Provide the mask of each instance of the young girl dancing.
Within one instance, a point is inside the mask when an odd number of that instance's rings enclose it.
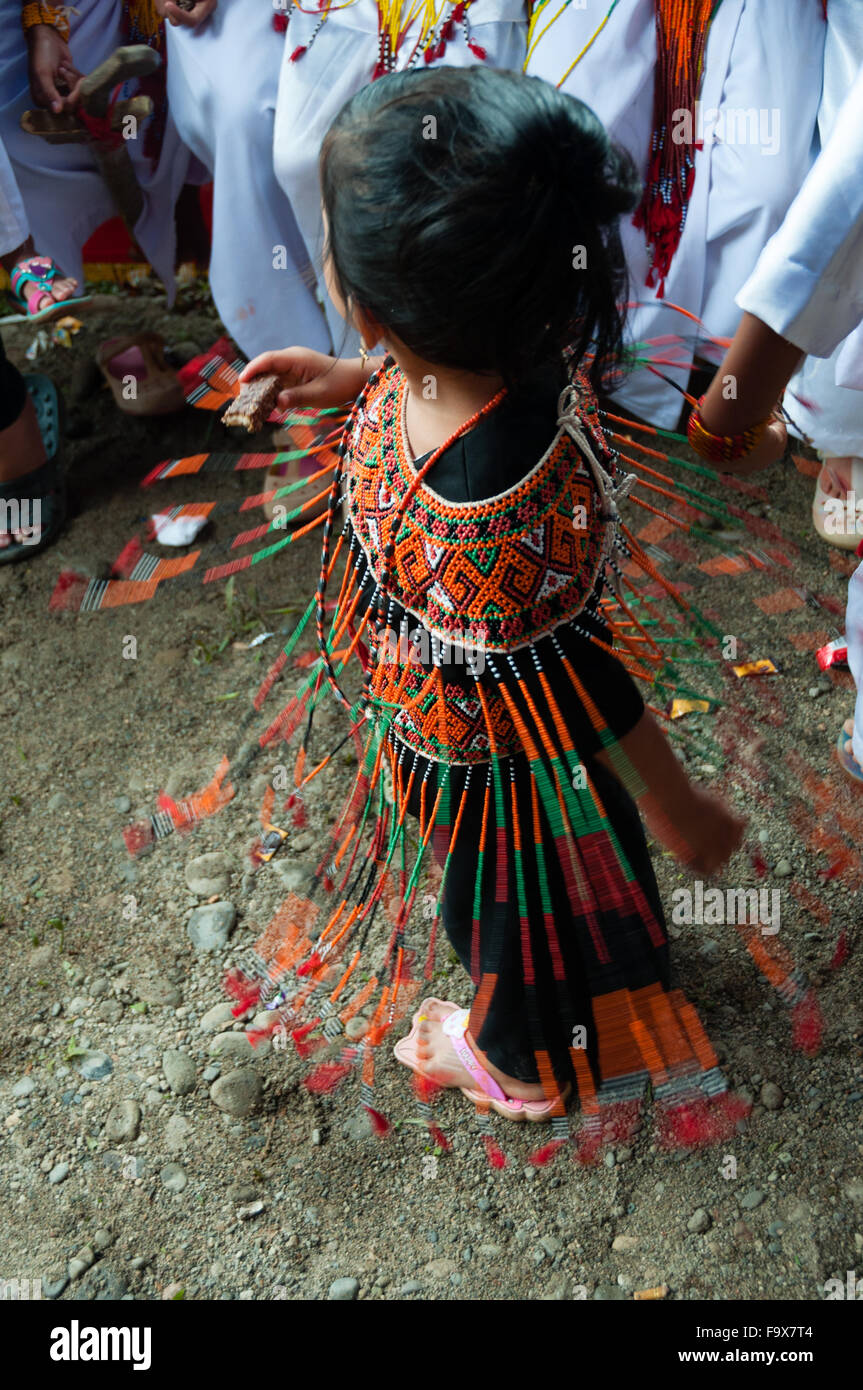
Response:
[[[458,1087],[480,1107],[513,1119],[553,1119],[564,1137],[566,1101],[577,1092],[588,1149],[631,1130],[650,1083],[666,1142],[700,1143],[734,1129],[744,1108],[730,1096],[696,1012],[672,984],[663,912],[638,810],[654,835],[699,877],[719,870],[740,843],[744,823],[718,797],[690,782],[633,681],[667,669],[654,636],[662,581],[617,513],[627,489],[602,434],[594,392],[620,361],[625,277],[617,220],[640,196],[631,164],[585,105],[536,79],[481,68],[391,75],[365,88],[344,107],[322,145],[321,166],[330,294],[365,342],[386,348],[384,360],[338,361],[296,347],[255,359],[242,374],[279,373],[284,383],[280,405],[328,405],[358,394],[345,431],[325,534],[316,609],[321,662],[303,691],[271,726],[270,737],[306,728],[289,805],[297,806],[312,776],[331,761],[310,756],[311,713],[330,688],[349,713],[348,726],[362,747],[360,771],[312,885],[332,894],[314,936],[312,904],[289,901],[258,947],[270,1005],[304,1049],[317,1030],[335,1041],[360,1008],[372,1013],[362,1044],[319,1066],[307,1084],[326,1090],[359,1061],[369,1110],[374,1053],[420,987],[414,976],[420,876],[429,858],[440,890],[435,912],[474,987],[469,1009],[436,997],[423,1000],[394,1055],[417,1074],[423,1104],[434,1087]],[[777,945],[741,928],[748,947],[791,1006],[808,999],[806,987]],[[348,516],[339,546],[348,559],[335,606],[333,534],[344,495]],[[378,909],[390,911],[393,931],[369,936]],[[344,694],[354,655],[361,661],[362,688]],[[374,975],[361,989],[356,969],[361,953]]]

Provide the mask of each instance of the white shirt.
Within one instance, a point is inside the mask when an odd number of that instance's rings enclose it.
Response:
[[[861,69],[836,121],[834,132],[809,174],[777,232],[766,245],[754,271],[737,297],[737,304],[766,323],[770,328],[809,354],[826,358],[863,320],[863,73]]]

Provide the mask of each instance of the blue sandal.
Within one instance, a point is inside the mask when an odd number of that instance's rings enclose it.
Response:
[[[14,541],[0,549],[0,565],[30,558],[50,544],[62,528],[66,515],[65,479],[60,458],[60,402],[56,388],[50,378],[40,374],[26,374],[24,380],[34,405],[47,459],[39,468],[6,483],[0,483],[0,513],[9,530],[39,531],[28,541]],[[13,507],[17,525],[11,524]]]

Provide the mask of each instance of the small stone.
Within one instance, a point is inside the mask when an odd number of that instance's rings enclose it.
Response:
[[[615,1157],[613,1152],[609,1150],[604,1156],[604,1165],[611,1170],[615,1165]]]
[[[452,1274],[458,1272],[458,1267],[455,1261],[445,1258],[437,1258],[427,1263],[424,1267],[424,1272],[431,1277],[437,1279],[442,1279],[447,1278]]]
[[[358,1016],[349,1020],[345,1026],[345,1034],[348,1039],[354,1041],[358,1040],[364,1036],[368,1030],[369,1024],[367,1020]]]
[[[161,1301],[170,1301],[179,1300],[184,1294],[185,1290],[184,1285],[177,1281],[173,1281],[166,1286],[162,1291],[160,1297]]]
[[[711,1219],[706,1210],[702,1208],[698,1208],[687,1221],[687,1229],[690,1233],[701,1234],[705,1233],[711,1226]]]
[[[769,841],[770,835],[769,831],[764,828],[758,831],[758,839],[760,843],[765,844]]]
[[[206,898],[215,896],[220,898],[229,888],[231,864],[224,854],[218,852],[202,854],[186,864],[185,873],[186,883],[191,892],[200,897]]]
[[[253,1184],[237,1180],[230,1184],[227,1190],[227,1195],[230,1201],[236,1205],[246,1205],[255,1201],[259,1192]]]
[[[263,1201],[259,1199],[246,1205],[238,1207],[237,1211],[237,1215],[240,1220],[249,1220],[263,1213],[265,1209],[265,1205]]]
[[[67,1162],[60,1162],[53,1166],[48,1176],[48,1182],[53,1185],[61,1184],[68,1177],[70,1170],[70,1164]]]
[[[480,1211],[485,1212],[489,1211],[491,1206],[491,1199],[486,1196],[482,1196],[477,1199],[477,1205]]]
[[[244,1067],[238,1067],[227,1075],[221,1077],[212,1084],[210,1091],[210,1098],[216,1106],[230,1115],[241,1118],[250,1114],[259,1102],[262,1091],[262,1081],[257,1071]]]
[[[758,1207],[765,1199],[765,1193],[757,1189],[752,1189],[743,1195],[739,1200],[739,1206],[745,1210],[752,1210]]]
[[[22,1099],[27,1097],[33,1093],[36,1088],[35,1083],[31,1077],[25,1076],[13,1085],[12,1090],[12,1094],[15,1099]]]
[[[175,1007],[182,1002],[182,992],[175,984],[161,976],[148,979],[142,979],[136,982],[136,991],[139,999],[151,1005],[169,1007]]]
[[[236,923],[236,910],[232,903],[221,901],[194,909],[187,925],[187,933],[197,951],[210,952],[224,949]]]
[[[415,1293],[421,1292],[423,1286],[417,1280],[410,1280],[399,1286],[398,1293],[405,1296]]]
[[[343,1123],[341,1127],[342,1134],[347,1138],[355,1142],[368,1139],[376,1136],[370,1117],[365,1109],[360,1109],[354,1114],[349,1116]]]
[[[64,791],[60,790],[52,795],[49,799],[47,805],[49,811],[57,811],[69,805],[69,797]]]
[[[809,686],[808,693],[811,698],[818,698],[823,692],[816,686]]]
[[[329,1301],[351,1301],[356,1300],[359,1290],[359,1281],[354,1278],[344,1277],[334,1280],[329,1287],[327,1297]]]
[[[166,1125],[164,1135],[164,1146],[170,1152],[180,1152],[188,1147],[188,1140],[192,1130],[191,1122],[184,1116],[179,1114],[174,1114],[169,1119]]]
[[[637,1237],[625,1235],[617,1235],[612,1242],[612,1250],[618,1253],[629,1253],[637,1247],[639,1242]]]
[[[221,1068],[220,1064],[216,1063],[208,1066],[203,1070],[202,1076],[204,1081],[209,1083],[217,1079],[221,1073]]]
[[[625,1289],[617,1285],[611,1285],[599,1284],[595,1289],[593,1295],[593,1301],[622,1301],[627,1299],[628,1295]]]
[[[557,1237],[551,1236],[545,1236],[540,1238],[540,1244],[548,1255],[553,1258],[562,1248],[562,1243]]]
[[[181,665],[185,661],[186,655],[185,649],[181,647],[172,647],[162,649],[156,652],[153,657],[153,664],[162,668],[171,668]]]
[[[257,1056],[261,1054],[261,1045],[254,1049],[245,1033],[230,1031],[220,1034],[214,1038],[210,1045],[209,1051],[212,1056],[219,1057],[227,1057],[243,1061],[251,1061]]]
[[[483,1243],[478,1248],[479,1254],[489,1258],[499,1257],[502,1252],[502,1247],[493,1243]]]
[[[56,1300],[69,1284],[69,1275],[64,1271],[54,1271],[50,1275],[42,1277],[41,1286],[42,1296],[50,1300]]]
[[[792,865],[788,859],[782,858],[777,863],[774,871],[775,877],[789,877],[792,873]]]
[[[109,1112],[105,1122],[105,1134],[110,1141],[115,1143],[130,1142],[137,1138],[141,1122],[141,1108],[138,1102],[134,1100],[123,1100],[116,1104]]]
[[[203,1032],[211,1032],[220,1030],[226,1025],[234,1021],[231,1004],[224,1002],[216,1005],[206,1012],[199,1021],[198,1028]]]
[[[124,794],[114,798],[113,803],[115,810],[121,814],[126,814],[131,811],[132,803],[130,798]]]
[[[281,887],[285,892],[294,891],[301,886],[308,877],[302,870],[288,861],[277,858],[271,862],[268,870],[272,869],[281,882]]]
[[[94,1233],[93,1243],[93,1247],[97,1252],[101,1253],[108,1249],[113,1243],[114,1238],[111,1232],[106,1228],[100,1228]]]
[[[196,1077],[194,1062],[188,1054],[175,1049],[169,1049],[162,1056],[162,1069],[166,1080],[172,1092],[176,1095],[186,1095],[194,1089]]]
[[[784,1094],[781,1088],[775,1083],[767,1081],[762,1085],[760,1093],[760,1101],[767,1111],[778,1111],[782,1106],[784,1099]]]
[[[88,1051],[82,1056],[75,1059],[75,1063],[82,1076],[87,1080],[100,1080],[112,1075],[113,1065],[108,1055],[100,1051]]]
[[[321,1132],[319,1128],[314,1128],[311,1133],[311,1142],[313,1146],[320,1146],[321,1142]]]
[[[548,1292],[542,1295],[543,1301],[569,1301],[571,1297],[571,1287],[568,1279],[563,1277],[552,1284],[549,1288]]]
[[[161,1169],[159,1176],[164,1186],[172,1193],[181,1193],[188,1184],[188,1177],[185,1171],[179,1164],[170,1163]]]
[[[87,1246],[81,1248],[69,1262],[68,1271],[70,1279],[75,1279],[92,1267],[95,1262],[96,1257],[94,1252],[91,1247]]]

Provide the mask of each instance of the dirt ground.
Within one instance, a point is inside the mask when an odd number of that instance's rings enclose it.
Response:
[[[827,1023],[822,1049],[814,1060],[792,1049],[789,1014],[759,975],[732,926],[671,925],[677,972],[716,1045],[730,1081],[756,1102],[748,1126],[724,1149],[680,1156],[658,1151],[648,1122],[637,1141],[588,1170],[560,1157],[542,1169],[527,1163],[540,1138],[498,1119],[494,1131],[509,1160],[500,1172],[489,1168],[470,1105],[449,1093],[438,1109],[454,1153],[436,1154],[415,1115],[404,1073],[387,1054],[377,1067],[378,1102],[397,1125],[383,1140],[368,1133],[353,1082],[322,1099],[302,1089],[300,1063],[287,1051],[250,1050],[224,1004],[223,971],[253,941],[313,855],[330,807],[314,803],[309,824],[270,865],[252,874],[247,851],[256,837],[260,790],[273,761],[262,755],[230,806],[186,838],[175,835],[133,862],[120,832],[153,811],[158,791],[186,796],[210,780],[277,645],[239,646],[260,631],[290,631],[315,582],[319,558],[314,540],[238,582],[230,604],[222,584],[164,590],[148,605],[80,616],[48,610],[62,568],[100,578],[152,510],[182,500],[239,500],[254,486],[239,475],[180,479],[141,493],[138,482],[159,460],[212,448],[225,439],[217,422],[192,408],[170,419],[135,421],[119,412],[88,366],[101,339],[134,326],[156,328],[183,355],[209,346],[222,332],[205,298],[187,289],[172,313],[156,294],[99,298],[69,350],[57,346],[35,363],[62,387],[68,405],[66,454],[73,515],[57,544],[28,563],[0,567],[0,1188],[3,1194],[0,1279],[42,1278],[43,1296],[67,1299],[631,1299],[634,1292],[665,1284],[668,1299],[822,1300],[825,1281],[863,1266],[863,1179],[859,1117],[863,1100],[857,862],[863,807],[831,756],[836,733],[854,698],[848,674],[819,681],[813,647],[841,631],[847,569],[810,532],[811,480],[796,470],[775,468],[762,480],[769,502],[738,495],[750,515],[778,526],[787,542],[766,569],[712,577],[696,567],[718,549],[694,540],[694,561],[662,561],[746,656],[771,657],[782,669],[770,682],[749,681],[736,695],[741,716],[695,716],[705,745],[681,744],[694,773],[721,789],[751,818],[746,851],[735,857],[719,886],[779,889],[782,938],[816,983]],[[239,922],[225,950],[206,954],[192,946],[186,921],[203,898],[186,884],[189,861],[217,852],[217,892],[236,907]],[[261,1078],[261,1097],[245,1118],[220,1111],[209,1091],[235,1067]],[[467,982],[441,946],[433,992],[466,1002]],[[655,851],[664,899],[692,878]],[[6,348],[20,366],[33,330],[4,329]],[[787,593],[801,585],[814,599],[796,603]],[[832,966],[842,932],[848,960]],[[230,516],[218,520],[215,537],[230,535]]]

